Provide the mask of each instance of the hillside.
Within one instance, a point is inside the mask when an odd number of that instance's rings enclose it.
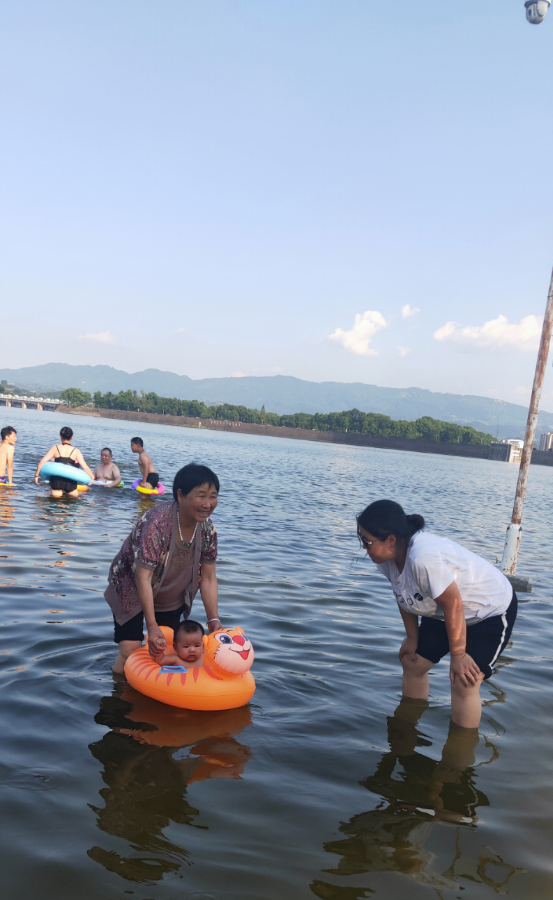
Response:
[[[412,421],[425,416],[472,427],[503,437],[523,437],[528,409],[520,405],[478,396],[439,393],[414,387],[402,389],[382,387],[360,383],[310,382],[289,376],[193,379],[156,369],[149,369],[131,374],[106,366],[73,366],[56,362],[41,366],[0,370],[0,378],[29,389],[45,391],[74,387],[93,393],[99,391],[142,390],[185,400],[198,400],[210,405],[229,403],[259,409],[263,406],[281,415],[295,412],[320,413],[356,408],[365,412],[382,413],[396,419]],[[553,413],[541,411],[538,424],[538,433],[553,429]]]

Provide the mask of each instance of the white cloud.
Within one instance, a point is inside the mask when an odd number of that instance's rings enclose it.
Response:
[[[398,344],[397,348],[400,356],[404,357],[410,353],[411,349],[407,347],[404,347]]]
[[[100,333],[92,334],[81,335],[76,338],[80,341],[84,341],[94,343],[115,344],[116,340],[115,336],[108,331]]]
[[[401,307],[401,315],[402,319],[410,318],[414,316],[420,312],[420,309],[416,307],[412,307],[408,304]]]
[[[184,328],[179,328],[176,333],[180,335],[184,335],[185,336],[189,334],[189,333],[188,329]]]
[[[342,344],[344,348],[358,355],[377,355],[378,351],[369,348],[369,345],[377,332],[389,326],[381,312],[368,310],[361,314],[356,314],[354,324],[351,330],[347,331],[337,328],[335,332],[329,336],[329,339],[334,340]]]
[[[505,349],[514,349],[524,351],[533,351],[537,350],[542,327],[542,318],[531,315],[527,316],[518,323],[510,323],[505,316],[500,315],[495,319],[486,322],[481,326],[468,326],[461,328],[457,322],[451,321],[436,331],[433,336],[436,341],[455,343],[461,346],[482,349],[498,350]]]
[[[232,372],[231,377],[242,378],[242,377],[246,377],[244,373],[240,371],[234,371],[236,372]]]

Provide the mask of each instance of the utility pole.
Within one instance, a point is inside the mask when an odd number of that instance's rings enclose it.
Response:
[[[552,273],[538,354],[521,460],[511,521],[507,529],[501,569],[519,591],[531,591],[532,583],[530,579],[515,577],[521,534],[521,522],[529,468],[531,460],[537,424],[540,400],[550,346],[553,327],[553,275]]]

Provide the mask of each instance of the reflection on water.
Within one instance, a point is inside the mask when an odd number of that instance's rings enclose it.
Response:
[[[501,892],[513,875],[524,871],[507,864],[493,851],[476,861],[462,854],[462,827],[458,828],[455,853],[450,865],[442,872],[438,871],[436,854],[426,847],[435,828],[444,823],[472,828],[478,824],[477,808],[490,806],[489,798],[476,787],[477,769],[498,759],[500,754],[490,739],[484,739],[491,758],[475,766],[475,751],[479,742],[478,730],[461,728],[450,721],[449,732],[439,761],[426,755],[421,748],[430,748],[433,744],[418,727],[428,702],[403,698],[392,716],[387,719],[388,752],[383,755],[373,773],[359,783],[381,799],[374,809],[355,816],[338,827],[346,839],[325,843],[324,850],[341,857],[337,865],[324,871],[334,875],[349,876],[380,872],[398,872],[419,884],[439,890],[451,890],[456,887],[458,877],[485,884]],[[317,880],[311,884],[312,893],[325,900],[352,900],[370,895],[365,888],[341,887]]]
[[[97,815],[97,827],[108,834],[125,840],[131,847],[127,856],[95,845],[87,852],[90,858],[125,879],[133,882],[154,883],[167,874],[177,871],[188,856],[187,848],[173,844],[162,832],[172,823],[194,826],[194,820],[200,813],[186,801],[187,786],[193,783],[215,778],[240,779],[251,754],[250,748],[238,741],[236,736],[252,723],[249,708],[210,713],[201,713],[165,706],[136,692],[123,681],[118,684],[112,695],[102,699],[95,721],[110,728],[101,740],[89,745],[90,752],[102,767],[102,778],[107,786],[99,791],[105,807],[89,806]]]

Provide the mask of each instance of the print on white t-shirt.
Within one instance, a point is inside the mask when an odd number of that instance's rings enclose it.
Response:
[[[394,560],[376,565],[389,580],[399,606],[412,614],[444,619],[444,613],[435,601],[455,580],[459,588],[463,602],[465,619],[470,623],[503,614],[512,600],[512,586],[502,573],[486,560],[453,541],[430,533],[418,531],[409,542],[404,570],[400,573]]]

